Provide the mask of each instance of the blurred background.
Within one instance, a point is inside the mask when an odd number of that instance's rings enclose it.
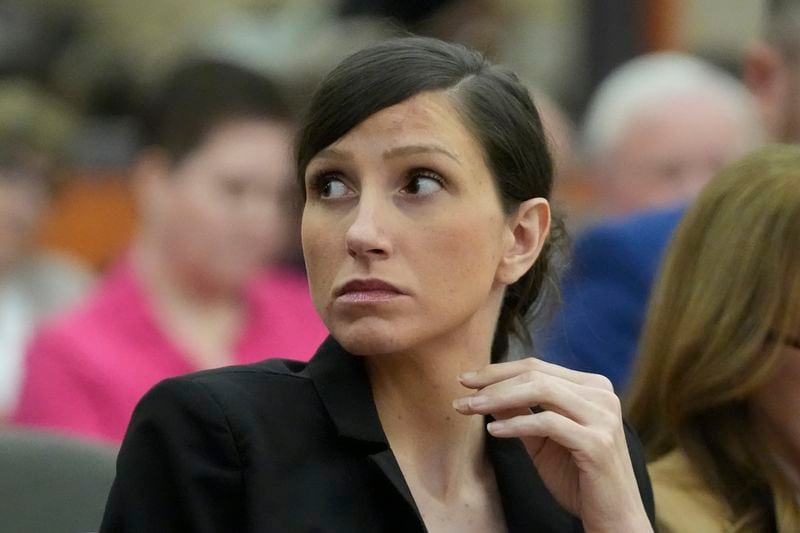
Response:
[[[38,225],[36,241],[45,249],[62,254],[95,272],[102,272],[126,246],[137,217],[124,179],[138,149],[137,112],[143,96],[169,69],[189,56],[203,55],[235,61],[263,71],[284,87],[298,112],[317,79],[348,53],[369,43],[405,31],[461,41],[485,51],[491,58],[509,65],[535,89],[546,94],[563,112],[565,142],[569,144],[570,124],[578,123],[595,86],[619,64],[645,52],[676,49],[696,54],[737,74],[744,47],[761,32],[763,0],[233,0],[142,0],[136,3],[93,0],[3,0],[0,4],[0,73],[4,79],[20,82],[59,109],[60,131],[44,125],[30,126],[49,130],[48,157],[58,151],[55,189]],[[581,184],[563,177],[565,193],[574,203],[591,202],[582,196]],[[36,121],[56,120],[41,116]]]
[[[691,198],[697,191],[671,193],[651,201],[632,188],[628,197],[603,198],[605,192],[636,182],[653,189],[644,178],[632,177],[617,188],[599,180],[603,161],[593,160],[586,147],[593,100],[602,81],[620,65],[652,52],[676,51],[704,60],[738,79],[746,49],[763,34],[767,0],[146,0],[133,3],[97,0],[0,0],[0,271],[0,357],[4,412],[11,412],[19,392],[25,347],[40,322],[70,307],[129,250],[141,224],[140,213],[147,202],[132,184],[148,144],[142,125],[153,93],[176,68],[194,59],[219,61],[259,73],[280,89],[293,120],[302,114],[304,104],[318,80],[341,59],[358,48],[386,38],[410,32],[462,42],[485,52],[493,60],[510,65],[530,88],[541,111],[557,158],[556,204],[567,216],[567,225],[574,233],[605,217]],[[274,261],[302,270],[295,222],[289,224]],[[629,89],[602,104],[619,116],[619,101],[631,99]],[[613,135],[600,117],[600,143]],[[637,88],[648,74],[617,84]],[[654,67],[649,76],[658,80],[671,75]],[[647,173],[633,160],[628,167],[640,175]],[[637,153],[646,148],[626,147],[626,153]],[[606,173],[622,176],[621,170],[605,168]],[[23,298],[37,303],[21,305]]]
[[[158,186],[152,176],[179,174],[185,153],[170,153],[170,135],[194,128],[219,129],[205,104],[190,110],[189,97],[203,103],[203,90],[186,88],[170,76],[192,61],[215,62],[258,75],[275,88],[273,116],[279,107],[281,128],[292,130],[318,80],[343,57],[371,43],[410,32],[465,43],[515,70],[530,89],[542,115],[557,161],[554,200],[573,234],[607,217],[689,200],[720,165],[756,144],[759,127],[738,116],[735,125],[709,110],[724,92],[737,109],[751,106],[737,99],[742,63],[749,46],[764,35],[766,0],[141,0],[135,3],[103,0],[0,0],[0,420],[15,411],[24,379],[29,344],[43,323],[80,304],[91,287],[106,277],[114,265],[133,263],[127,274],[142,287],[136,295],[80,314],[45,349],[45,361],[82,352],[65,338],[87,337],[86,332],[123,337],[96,319],[141,299],[141,322],[161,331],[161,352],[192,364],[154,371],[153,378],[238,361],[229,357],[242,326],[233,318],[242,310],[226,308],[223,289],[216,303],[195,306],[198,295],[221,280],[236,241],[248,253],[264,248],[264,263],[285,266],[302,275],[297,209],[286,209],[270,235],[235,224],[236,202],[248,197],[245,180],[230,181],[239,168],[222,168],[208,190]],[[287,136],[272,143],[276,155],[255,154],[253,166],[273,157],[272,176],[262,176],[271,190],[285,189],[289,174]],[[694,92],[699,86],[706,100],[675,101],[674,110],[653,104],[674,93]],[[231,322],[214,340],[203,339],[200,315],[211,317],[217,311],[226,318],[207,319],[210,325]],[[213,136],[206,130],[188,135],[192,155]],[[164,127],[161,138],[148,137],[146,122],[155,112]],[[658,107],[663,116],[651,125],[633,119]],[[236,86],[227,95],[219,83],[206,80],[223,99],[235,100]],[[251,276],[245,261],[234,285]],[[220,344],[216,354],[202,353],[208,342]],[[142,350],[132,332],[125,348]],[[280,191],[276,200],[291,207],[290,196]],[[631,145],[634,140],[653,138],[653,146]],[[53,395],[49,377],[39,395]],[[48,372],[27,370],[29,380]],[[669,127],[684,144],[671,142]],[[250,217],[250,225],[263,223],[264,217]],[[172,94],[158,91],[177,82]],[[602,82],[619,71],[618,81]],[[107,370],[95,372],[113,382]],[[64,390],[90,389],[72,384]],[[245,158],[230,151],[228,159]]]
[[[0,425],[34,427],[104,442],[110,449],[100,467],[100,488],[81,520],[95,520],[113,471],[113,455],[136,401],[158,380],[184,372],[274,356],[307,359],[326,333],[309,302],[300,252],[297,196],[291,194],[290,137],[317,82],[345,56],[371,43],[410,32],[467,44],[515,70],[533,94],[556,158],[554,203],[574,235],[605,219],[672,205],[682,206],[670,220],[668,229],[718,168],[762,142],[762,128],[775,140],[800,141],[800,69],[796,62],[800,15],[794,0],[137,0],[0,0]],[[651,281],[644,281],[635,305],[627,306],[625,296],[597,293],[593,298],[614,308],[596,313],[604,319],[632,308],[623,355],[598,345],[580,321],[573,336],[563,315],[555,323],[568,355],[551,359],[581,368],[574,340],[588,338],[587,352],[612,361],[604,366],[583,368],[606,373],[621,389],[635,348]],[[670,232],[657,239],[642,237],[648,265],[632,267],[653,277]],[[601,278],[617,271],[627,284],[638,281],[621,268],[623,253],[610,252],[610,262],[584,261],[602,267]],[[778,4],[794,5],[794,22],[784,26],[766,14]],[[15,451],[4,455],[14,465],[19,449],[31,449],[27,437],[10,441]],[[292,276],[261,276],[256,265],[285,269]],[[49,448],[30,462],[52,470],[40,457],[61,457]],[[564,294],[567,319],[574,315],[570,302],[572,291],[568,281]],[[33,506],[24,519],[36,519],[40,512]],[[790,88],[776,96],[773,88],[782,83]],[[780,50],[757,48],[761,40]],[[9,509],[20,503],[4,497]],[[573,261],[565,251],[561,263]]]

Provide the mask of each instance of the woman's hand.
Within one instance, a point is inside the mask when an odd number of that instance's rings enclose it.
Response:
[[[523,442],[540,476],[557,501],[565,508],[580,517],[587,532],[652,531],[640,495],[628,451],[622,420],[620,403],[609,380],[603,376],[579,372],[531,358],[490,365],[478,371],[460,376],[462,385],[477,392],[469,396],[455,400],[454,407],[462,414],[492,415],[496,421],[489,424],[488,429],[493,436],[502,438],[517,437]]]

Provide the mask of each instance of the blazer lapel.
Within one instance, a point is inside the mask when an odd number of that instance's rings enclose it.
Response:
[[[552,496],[539,476],[521,441],[517,439],[499,439],[487,434],[487,445],[496,476],[509,533],[536,531],[543,533],[562,533],[568,531],[583,532],[580,521],[561,507]]]
[[[388,480],[408,504],[419,520],[423,528],[421,516],[397,462],[390,448],[377,412],[366,372],[361,358],[348,353],[330,335],[317,351],[307,368],[311,378],[324,405],[340,437],[351,441],[354,445],[362,447],[369,458],[383,473]]]
[[[370,459],[381,469],[384,474],[408,504],[416,516],[423,530],[425,529],[423,520],[397,462],[391,450],[387,446],[387,449],[370,455]]]
[[[307,370],[339,436],[362,448],[371,461],[378,467],[419,519],[420,527],[424,529],[423,521],[381,426],[362,359],[345,351],[331,336],[327,338],[308,365]],[[521,442],[517,439],[498,439],[487,434],[487,445],[496,476],[509,533],[536,531],[543,533],[563,533],[567,531],[582,532],[581,522],[562,508],[552,497],[536,471]]]

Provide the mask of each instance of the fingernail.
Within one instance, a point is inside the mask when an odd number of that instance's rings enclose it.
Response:
[[[467,380],[471,380],[477,376],[477,372],[467,372],[460,375],[459,376],[459,380],[463,381]]]
[[[470,404],[470,399],[468,398],[459,398],[453,401],[453,407],[457,410],[463,410],[468,408]]]
[[[469,402],[470,407],[475,408],[480,408],[486,406],[489,402],[488,398],[484,396],[473,396]]]
[[[508,431],[508,425],[503,421],[495,421],[487,424],[487,429],[490,433],[495,434],[499,434]]]

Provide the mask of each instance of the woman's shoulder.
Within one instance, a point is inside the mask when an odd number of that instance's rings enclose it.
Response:
[[[163,380],[151,390],[151,394],[160,394],[163,389],[167,394],[202,395],[208,396],[224,408],[232,409],[250,403],[255,398],[264,399],[272,397],[279,397],[289,401],[296,396],[314,388],[307,369],[308,363],[289,359],[273,358],[249,364],[229,366],[195,372]]]
[[[244,531],[245,512],[244,479],[245,471],[270,472],[279,464],[300,465],[302,450],[298,443],[314,437],[320,425],[308,420],[308,413],[318,413],[320,409],[315,404],[313,386],[305,374],[305,363],[275,359],[254,364],[216,369],[166,379],[160,382],[141,399],[134,412],[118,456],[116,479],[110,493],[102,531],[141,530],[143,517],[152,525],[146,530],[173,531],[182,530]],[[304,420],[301,428],[297,420]]]
[[[239,457],[252,453],[254,447],[268,448],[265,443],[282,447],[300,439],[313,438],[326,432],[325,414],[315,387],[307,372],[305,363],[289,360],[271,359],[253,364],[218,368],[165,379],[154,386],[142,397],[135,408],[123,443],[138,443],[159,434],[158,441],[164,443],[203,442],[204,447],[224,450],[226,454]],[[210,452],[209,457],[222,452]],[[133,444],[132,449],[143,447]]]
[[[694,532],[701,533],[721,533],[728,530],[730,524],[726,517],[728,513],[723,502],[708,488],[683,451],[675,449],[647,465],[654,492],[659,529],[668,533]]]

